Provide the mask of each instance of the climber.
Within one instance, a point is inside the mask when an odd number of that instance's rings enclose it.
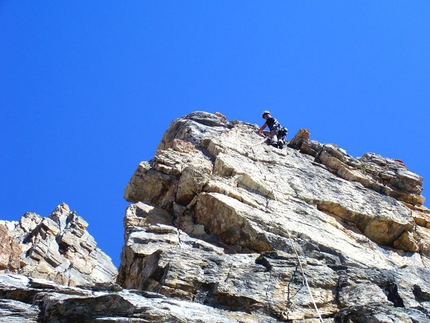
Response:
[[[272,117],[270,111],[265,110],[262,114],[262,118],[266,120],[264,124],[258,131],[269,137],[269,144],[275,147],[282,149],[285,142],[285,138],[288,132],[288,129],[282,126],[276,119]],[[265,127],[269,127],[270,131],[264,131]]]

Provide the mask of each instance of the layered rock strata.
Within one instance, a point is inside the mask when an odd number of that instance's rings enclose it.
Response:
[[[371,154],[356,159],[334,145],[323,145],[305,138],[298,140],[300,147],[278,149],[265,145],[255,125],[235,121],[229,122],[219,116],[202,112],[197,112],[173,121],[163,138],[153,160],[139,164],[125,191],[125,198],[132,203],[127,210],[124,222],[126,232],[118,283],[124,287],[154,292],[170,297],[199,303],[219,309],[246,313],[252,317],[240,318],[239,322],[264,322],[277,321],[300,322],[389,322],[430,322],[430,278],[428,211],[422,204],[422,178],[409,170],[399,161]]]
[[[423,205],[425,198],[421,195],[423,188],[423,178],[407,169],[404,163],[398,159],[386,158],[374,153],[367,153],[358,159],[351,156],[344,150],[332,144],[322,144],[316,141],[309,139],[310,133],[307,129],[300,129],[296,136],[292,139],[288,146],[292,148],[297,149],[301,152],[315,157],[315,161],[326,166],[328,170],[344,179],[361,183],[364,187],[369,188],[385,195],[393,197],[398,200],[403,201],[412,205]]]
[[[18,222],[0,221],[0,273],[10,273],[26,275],[30,277],[48,279],[67,286],[90,286],[103,283],[111,283],[117,277],[117,269],[113,264],[110,258],[98,248],[94,238],[87,232],[88,223],[81,217],[72,212],[67,205],[63,203],[57,207],[50,216],[45,218],[35,213],[26,213]]]
[[[228,323],[241,322],[235,318],[243,317],[247,320],[254,317],[249,314],[223,311],[194,302],[189,302],[178,299],[169,298],[160,294],[133,290],[124,290],[116,285],[105,285],[103,289],[99,287],[93,289],[73,287],[67,287],[47,280],[27,277],[20,275],[0,275],[0,321],[4,323],[22,323],[37,322],[46,323],[59,322],[63,323],[78,322],[92,323],[103,322],[130,322],[134,323],[155,322],[161,323],[170,322],[211,323]],[[269,323],[274,321],[269,319]]]

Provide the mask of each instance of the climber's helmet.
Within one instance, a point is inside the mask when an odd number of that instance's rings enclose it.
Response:
[[[262,117],[263,119],[266,114],[270,114],[270,111],[265,110],[264,112],[263,110]]]

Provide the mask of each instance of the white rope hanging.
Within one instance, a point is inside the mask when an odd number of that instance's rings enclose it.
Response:
[[[286,227],[285,229],[287,232],[290,244],[295,253],[301,272],[303,279],[309,294],[315,310],[321,323],[324,323],[319,310],[316,304],[315,300],[313,296],[304,271],[303,266],[300,260],[299,254],[298,254],[296,249],[293,244],[293,240],[289,231]],[[266,138],[256,144],[250,145],[251,150],[254,147],[263,143],[268,139]],[[278,202],[274,191],[272,190],[273,195],[276,202]]]
[[[302,274],[303,280],[304,281],[308,291],[315,310],[321,323],[324,323],[319,310],[317,306],[306,277],[305,274],[302,263],[301,263],[299,255],[295,247],[294,248],[293,240],[289,231],[287,227],[285,229],[288,235],[289,241],[298,261],[299,266]],[[274,191],[272,190],[273,195],[276,202],[278,202]]]

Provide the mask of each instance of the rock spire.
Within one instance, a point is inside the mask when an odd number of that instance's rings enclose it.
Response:
[[[91,286],[95,284],[106,283],[110,284],[117,274],[117,270],[109,257],[98,248],[94,239],[87,231],[88,222],[69,209],[68,205],[64,203],[57,207],[49,217],[45,218],[33,213],[27,213],[17,222],[0,221],[0,273],[21,274],[36,278],[48,279],[54,282],[68,286]]]

